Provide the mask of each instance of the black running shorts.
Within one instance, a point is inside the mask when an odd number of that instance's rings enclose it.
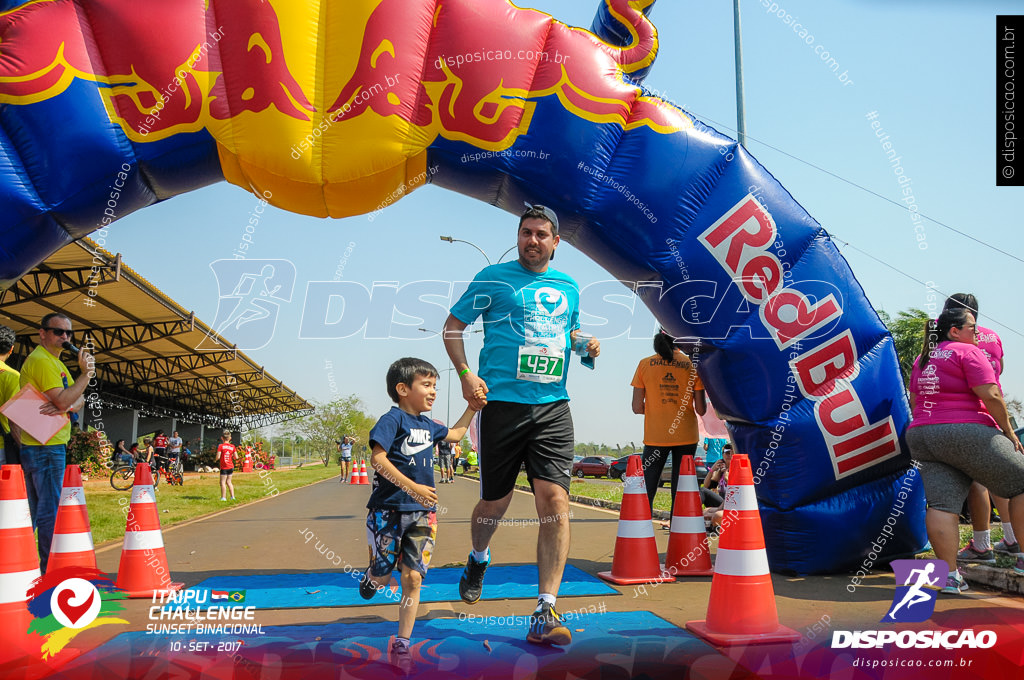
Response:
[[[574,431],[568,400],[542,404],[524,404],[497,401],[488,403],[481,412],[479,460],[481,484],[481,498],[486,501],[494,501],[506,497],[514,488],[516,480],[524,461],[531,488],[535,479],[547,480],[569,490],[574,450]]]

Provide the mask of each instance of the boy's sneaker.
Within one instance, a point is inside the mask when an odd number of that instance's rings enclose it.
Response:
[[[363,574],[360,580],[359,587],[359,593],[362,598],[366,600],[371,600],[376,592],[376,588],[368,577],[368,568]]]
[[[969,589],[969,586],[966,581],[960,573],[958,569],[948,574],[946,584],[940,591],[944,593],[959,594]]]
[[[994,544],[993,549],[995,552],[1009,554],[1016,554],[1020,552],[1019,542],[1007,543],[1004,538]]]
[[[470,552],[467,563],[459,583],[459,591],[461,599],[468,604],[474,604],[479,600],[482,594],[483,576],[490,562],[477,562]]]
[[[1014,565],[1013,570],[1015,574],[1024,575],[1024,558],[1018,556]]]
[[[991,548],[985,551],[979,551],[975,549],[973,537],[965,547],[958,552],[956,561],[989,564],[995,564],[996,561],[993,550]]]
[[[396,639],[392,643],[389,650],[389,662],[393,665],[399,668],[404,675],[410,675],[414,664],[409,644],[403,640]]]
[[[530,616],[530,626],[526,641],[532,643],[564,646],[571,643],[571,634],[568,628],[562,623],[562,619],[553,606],[546,602]]]

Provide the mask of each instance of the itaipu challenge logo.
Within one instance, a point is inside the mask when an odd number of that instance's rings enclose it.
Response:
[[[124,609],[122,602],[126,595],[117,589],[112,581],[99,570],[80,567],[69,567],[48,572],[34,583],[29,592],[28,611],[34,617],[26,633],[34,633],[44,638],[40,649],[43,661],[56,655],[76,636],[85,630],[108,624],[129,624],[125,620],[112,615]]]

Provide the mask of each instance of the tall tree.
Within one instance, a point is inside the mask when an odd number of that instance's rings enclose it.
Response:
[[[315,412],[307,416],[290,421],[287,425],[287,436],[299,436],[308,443],[325,461],[329,460],[338,449],[337,442],[345,435],[353,436],[361,444],[367,443],[370,430],[375,422],[374,418],[363,411],[365,407],[355,395],[341,397],[329,402],[316,404]],[[354,448],[354,452],[358,452],[361,448]]]
[[[904,384],[909,386],[909,380],[914,360],[920,353],[924,341],[925,325],[930,318],[930,314],[917,308],[910,309],[898,312],[895,320],[882,310],[878,312],[881,319],[893,336],[894,344],[898,357]]]

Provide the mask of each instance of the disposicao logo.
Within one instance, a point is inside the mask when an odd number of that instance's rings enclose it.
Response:
[[[40,634],[45,639],[40,649],[44,660],[56,655],[76,636],[82,631],[102,625],[118,623],[127,625],[129,621],[109,615],[124,610],[121,601],[125,596],[100,570],[77,567],[68,567],[49,572],[38,580],[29,591],[28,611],[35,617],[26,632]]]
[[[880,622],[885,623],[913,623],[927,621],[934,612],[938,589],[945,584],[949,572],[948,565],[943,560],[895,560],[891,562],[897,585],[891,607]],[[830,647],[859,649],[882,648],[893,643],[900,649],[933,649],[990,648],[998,642],[996,632],[989,630],[951,630],[870,630],[856,631],[834,630]]]
[[[894,560],[891,564],[894,570],[897,586],[891,608],[880,621],[884,623],[901,622],[905,623],[926,621],[933,615],[938,590],[945,584],[949,571],[948,566],[944,560],[909,560]]]

